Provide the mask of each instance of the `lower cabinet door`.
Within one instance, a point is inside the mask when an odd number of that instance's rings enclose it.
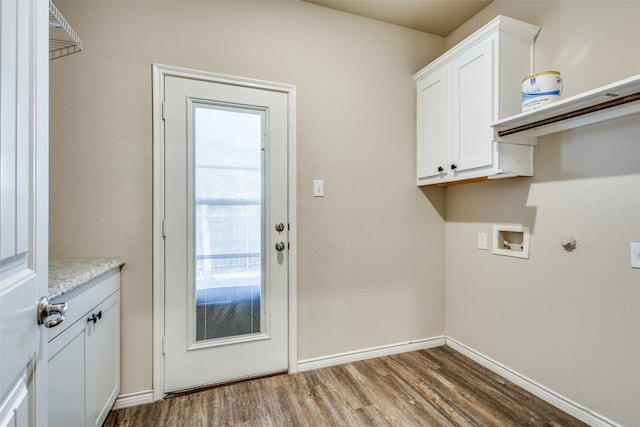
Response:
[[[56,427],[61,426],[80,427],[85,425],[85,351],[86,339],[84,322],[78,321],[50,342],[48,346],[49,353],[48,370],[48,422],[50,426]]]
[[[86,367],[86,400],[87,426],[102,426],[119,392],[120,386],[119,370],[120,356],[120,320],[119,290],[87,314],[86,322],[87,340],[85,359]]]

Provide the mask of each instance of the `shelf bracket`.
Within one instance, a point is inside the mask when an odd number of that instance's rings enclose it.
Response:
[[[55,59],[75,53],[79,52],[83,49],[83,45],[82,41],[60,12],[56,7],[51,0],[49,2],[49,60]]]

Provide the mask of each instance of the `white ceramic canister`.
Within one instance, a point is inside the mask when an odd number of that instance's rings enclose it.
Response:
[[[555,101],[559,99],[561,92],[561,81],[560,73],[556,71],[548,71],[529,76],[522,80],[522,112],[528,112],[538,109],[547,104]]]

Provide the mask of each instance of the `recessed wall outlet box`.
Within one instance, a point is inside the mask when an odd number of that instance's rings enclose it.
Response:
[[[494,225],[493,230],[493,254],[524,258],[529,258],[529,228],[521,225]]]
[[[631,265],[632,268],[640,268],[640,243],[630,243],[630,247]]]

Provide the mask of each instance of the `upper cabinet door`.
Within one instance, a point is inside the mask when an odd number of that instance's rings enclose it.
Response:
[[[446,67],[435,72],[419,82],[418,87],[417,125],[417,139],[423,143],[418,144],[417,159],[417,170],[418,182],[422,179],[439,176],[443,177],[447,176],[448,139],[448,86],[447,81],[448,77]]]
[[[451,125],[451,166],[458,173],[472,169],[485,167],[493,164],[493,146],[492,142],[493,132],[490,124],[492,120],[492,102],[494,90],[493,77],[494,38],[484,40],[467,51],[454,60],[450,69],[451,75],[451,100],[452,104]]]

